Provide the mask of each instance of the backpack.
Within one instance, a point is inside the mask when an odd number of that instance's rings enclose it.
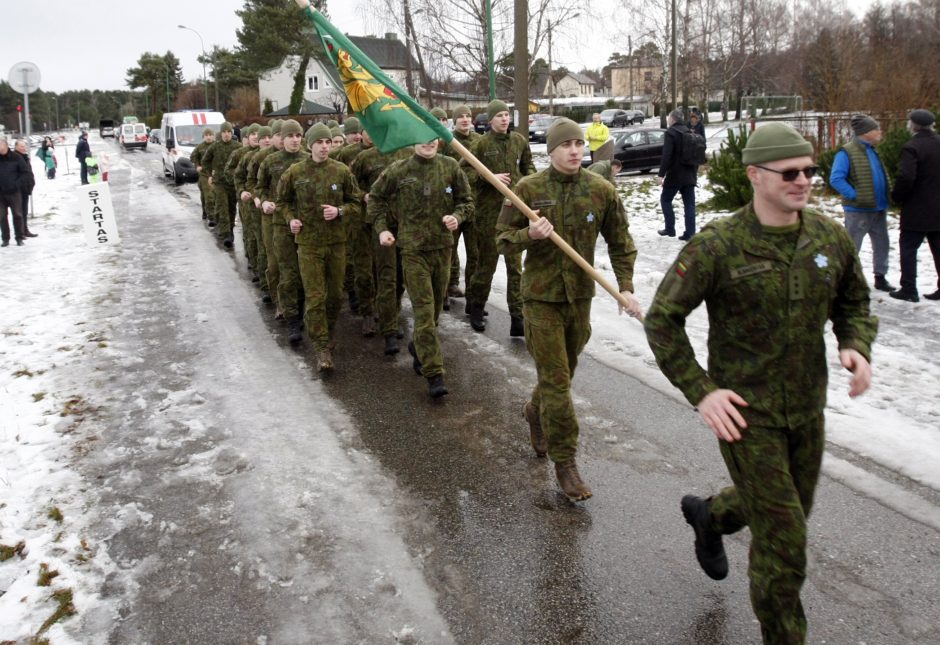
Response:
[[[691,166],[698,166],[707,163],[706,148],[706,141],[704,137],[687,129],[681,136],[682,142],[680,156],[680,164]]]

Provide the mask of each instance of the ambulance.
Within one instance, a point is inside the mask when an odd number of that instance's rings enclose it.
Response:
[[[219,112],[192,110],[164,113],[161,124],[161,129],[163,136],[163,144],[162,162],[164,175],[173,179],[178,186],[185,181],[198,181],[198,171],[189,159],[194,147],[203,141],[203,133],[206,128],[210,128],[218,135],[220,127],[225,121],[224,116]]]

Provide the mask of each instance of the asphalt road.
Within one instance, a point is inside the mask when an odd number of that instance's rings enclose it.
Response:
[[[582,430],[578,464],[595,497],[572,505],[557,490],[550,462],[533,456],[520,410],[535,379],[523,341],[508,338],[509,317],[492,305],[485,335],[469,330],[460,299],[440,324],[450,395],[434,403],[405,351],[390,360],[382,355],[382,339],[363,339],[348,310],[341,315],[336,373],[319,380],[311,348],[292,349],[247,277],[243,252],[225,252],[200,221],[195,186],[174,187],[158,176],[158,145],[145,152],[121,153],[133,170],[113,173],[112,185],[126,252],[126,279],[115,286],[102,311],[115,320],[112,344],[136,352],[141,363],[119,371],[102,363],[103,378],[114,392],[105,432],[85,475],[100,482],[100,507],[125,514],[100,529],[110,557],[120,565],[104,594],[120,608],[110,642],[306,643],[438,642],[477,643],[755,643],[760,634],[750,609],[747,584],[747,531],[726,539],[732,573],[722,583],[710,581],[695,564],[691,534],[678,509],[683,493],[708,494],[729,483],[715,441],[690,408],[627,375],[584,357],[573,385]],[[812,643],[940,643],[940,533],[824,475],[810,523],[810,569],[803,595]]]

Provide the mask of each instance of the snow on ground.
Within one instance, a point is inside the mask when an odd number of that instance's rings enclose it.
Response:
[[[71,465],[94,440],[94,408],[84,400],[82,379],[65,379],[62,373],[80,374],[89,354],[107,348],[106,331],[91,315],[99,299],[105,297],[104,285],[114,278],[117,249],[86,247],[80,226],[74,192],[78,184],[77,169],[47,181],[34,157],[37,180],[32,228],[40,237],[0,250],[7,280],[0,315],[0,394],[0,544],[13,550],[25,545],[0,565],[0,639],[29,640],[61,609],[82,611],[98,605],[97,590],[112,566],[104,549],[86,540],[89,511],[82,482]],[[874,383],[871,392],[854,401],[847,398],[848,376],[838,364],[834,340],[830,335],[831,378],[827,416],[830,442],[940,491],[940,367],[932,358],[940,354],[935,322],[939,304],[926,301],[916,304],[896,301],[874,291],[872,307],[882,324],[874,351]],[[654,177],[632,174],[617,179],[639,253],[635,274],[636,295],[647,305],[681,245],[675,238],[662,238],[655,233],[662,223]],[[682,400],[658,370],[639,323],[617,315],[616,303],[602,291],[595,299],[592,319],[593,336],[586,350],[591,356]],[[700,309],[688,320],[688,330],[701,363],[706,361],[707,319]],[[936,277],[927,251],[920,255],[919,289],[932,292]],[[500,263],[490,306],[505,308],[505,276]],[[897,221],[891,219],[891,282],[898,283]],[[75,642],[57,622],[43,632],[58,645]],[[613,280],[603,240],[599,244],[595,263]],[[838,219],[841,215],[836,199],[824,198],[816,204]],[[860,256],[870,274],[871,251],[867,242]],[[533,146],[538,166],[545,167],[544,146]],[[57,572],[45,587],[39,585],[41,571]],[[114,356],[115,365],[128,365],[135,356]],[[698,226],[721,214],[699,213]],[[480,351],[498,351],[497,343],[480,344]],[[699,188],[699,202],[708,196],[707,190]]]

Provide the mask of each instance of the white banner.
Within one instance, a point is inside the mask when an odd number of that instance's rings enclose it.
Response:
[[[81,186],[78,192],[80,203],[80,209],[86,240],[91,245],[95,246],[119,244],[120,240],[110,193],[110,188],[108,182],[100,182]]]

